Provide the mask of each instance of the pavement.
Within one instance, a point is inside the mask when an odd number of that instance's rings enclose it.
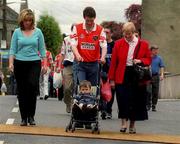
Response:
[[[127,133],[125,134],[119,134],[120,125],[120,121],[117,117],[117,106],[115,101],[113,108],[113,118],[110,120],[100,120],[101,134],[92,134],[87,130],[77,130],[73,133],[70,132],[66,133],[65,130],[65,126],[69,123],[70,115],[65,113],[65,106],[63,102],[59,102],[56,98],[51,98],[46,101],[38,100],[37,105],[36,120],[38,121],[37,126],[31,127],[19,127],[19,115],[14,116],[17,119],[13,125],[12,125],[0,124],[0,133],[27,134],[37,135],[54,136],[72,137],[87,138],[105,139],[116,140],[121,140],[139,142],[167,143],[180,144],[180,100],[169,100],[161,99],[158,101],[157,112],[149,111],[149,120],[137,122],[136,125],[137,134],[132,135]],[[10,99],[7,101],[12,101],[13,98],[15,102],[15,98],[7,97],[5,95],[4,99],[6,98]],[[8,106],[12,108],[12,104]],[[0,112],[4,110],[0,109]]]

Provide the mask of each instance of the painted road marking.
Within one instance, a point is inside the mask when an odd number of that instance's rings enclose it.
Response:
[[[127,134],[122,134],[119,132],[101,131],[101,133],[99,134],[92,134],[90,130],[77,130],[74,132],[65,132],[65,129],[63,128],[48,127],[38,126],[28,126],[24,127],[17,125],[6,125],[0,124],[0,133],[19,134],[31,134],[35,135],[52,136],[72,137],[82,138],[101,139],[110,140],[114,140],[123,141],[121,140],[136,142],[145,142],[170,144],[180,144],[180,136],[178,135],[150,134],[145,134],[139,133],[131,135],[133,134],[131,134],[125,133]]]
[[[4,141],[0,141],[0,144],[4,144]]]
[[[6,122],[6,124],[12,125],[13,124],[15,119],[11,118],[9,118]]]
[[[12,112],[16,112],[16,114],[19,110],[19,108],[18,107],[14,107],[12,110]]]

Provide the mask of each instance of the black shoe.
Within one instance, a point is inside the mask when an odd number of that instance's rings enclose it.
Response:
[[[125,133],[127,129],[128,128],[121,128],[120,131],[121,133]]]
[[[27,126],[27,120],[23,119],[21,122],[20,126]]]
[[[152,111],[155,112],[156,112],[156,106],[152,106]]]
[[[50,97],[48,95],[45,95],[44,100],[46,100]]]
[[[29,125],[36,125],[35,121],[33,117],[29,117],[28,120]]]
[[[43,100],[43,96],[42,98],[41,95],[39,99],[42,100]]]

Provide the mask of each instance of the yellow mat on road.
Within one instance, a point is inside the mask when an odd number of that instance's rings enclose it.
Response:
[[[118,132],[113,132],[103,131],[102,130],[100,134],[91,134],[91,131],[89,130],[76,130],[74,133],[70,132],[65,132],[65,129],[63,128],[48,127],[40,126],[28,126],[24,127],[17,125],[2,125],[4,124],[0,125],[0,133],[17,134],[29,134],[34,135],[53,136],[74,137],[79,138],[91,138],[95,139],[114,140],[130,141],[143,142],[150,142],[163,143],[176,144],[180,144],[180,135],[169,135],[151,134],[144,134],[140,133],[134,134],[122,134]]]

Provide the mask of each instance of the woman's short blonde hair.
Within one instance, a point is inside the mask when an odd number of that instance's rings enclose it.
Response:
[[[133,22],[126,22],[123,26],[122,31],[123,33],[130,32],[134,33],[136,30],[135,26]]]
[[[32,29],[34,27],[35,23],[35,17],[33,11],[30,9],[23,9],[20,13],[18,19],[18,23],[21,29],[24,30],[23,20],[24,21],[28,19],[32,20]]]

